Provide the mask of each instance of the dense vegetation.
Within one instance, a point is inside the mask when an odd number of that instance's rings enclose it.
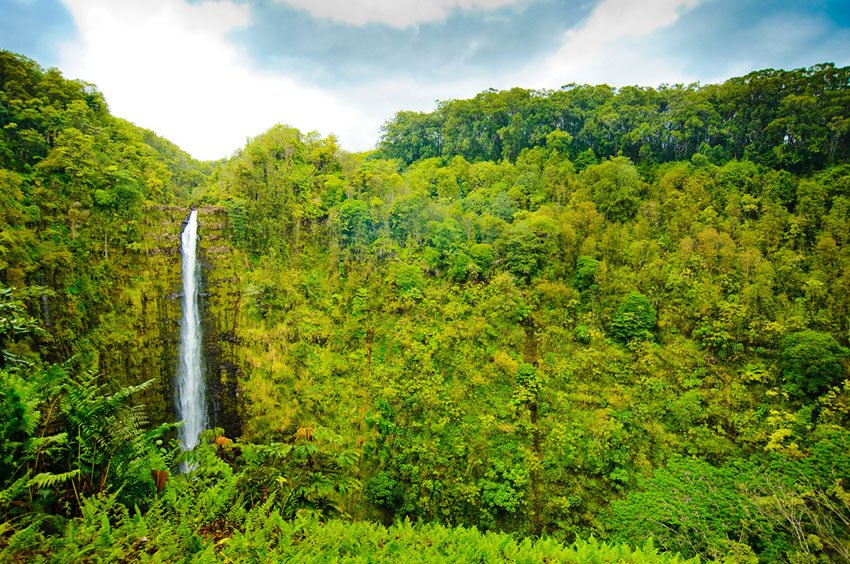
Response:
[[[824,64],[791,71],[762,70],[716,85],[665,85],[659,88],[567,85],[556,91],[533,91],[516,88],[506,91],[488,90],[469,100],[453,100],[441,103],[434,113],[400,112],[386,124],[380,152],[388,158],[400,158],[407,164],[424,158],[460,155],[470,161],[515,159],[524,149],[553,143],[566,150],[578,169],[594,158],[607,158],[621,153],[634,161],[658,163],[689,159],[696,152],[706,154],[716,165],[735,158],[798,172],[809,172],[829,165],[845,163],[850,156],[850,124],[848,120],[850,69]]]
[[[650,89],[573,86],[554,92],[486,92],[471,100],[443,102],[433,114],[400,113],[387,123],[377,152],[345,154],[334,140],[276,125],[222,164],[199,164],[166,142],[111,116],[98,92],[14,54],[0,56],[0,221],[0,335],[3,413],[0,548],[7,557],[35,556],[62,549],[59,559],[175,557],[262,559],[324,554],[323,558],[395,559],[413,555],[445,560],[661,560],[654,549],[711,559],[813,561],[850,559],[850,340],[850,69],[825,65],[793,71],[762,71],[718,85]],[[189,205],[200,205],[209,295],[207,307],[229,367],[214,376],[238,406],[239,424],[221,419],[194,453],[178,453],[167,402],[149,390],[170,387],[169,359],[152,372],[148,349],[166,357],[167,299],[151,307],[149,297],[177,292],[163,275],[178,258],[162,250],[178,245],[173,215],[188,214]],[[185,457],[195,460],[194,480],[175,472]],[[132,398],[152,404],[152,428]],[[172,472],[164,488],[150,477]]]

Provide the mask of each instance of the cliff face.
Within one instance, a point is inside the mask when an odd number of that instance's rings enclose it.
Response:
[[[152,421],[171,421],[173,410],[172,392],[174,372],[176,364],[181,310],[180,234],[188,214],[185,208],[174,206],[153,206],[145,210],[142,228],[144,232],[141,249],[126,263],[128,283],[113,293],[114,304],[111,312],[92,337],[98,353],[98,365],[105,382],[113,388],[153,380],[153,385],[136,399],[148,406],[148,414]]]
[[[180,237],[190,210],[176,206],[152,206],[146,210],[143,227],[145,234],[142,247],[127,264],[129,283],[115,291],[112,312],[102,319],[102,326],[93,334],[93,344],[97,351],[99,368],[105,382],[112,388],[153,380],[153,385],[136,398],[147,406],[149,418],[156,423],[175,419],[174,382],[178,352],[181,303]],[[199,210],[199,250],[202,269],[202,292],[201,299],[205,362],[207,373],[210,424],[223,427],[229,436],[240,436],[238,379],[241,373],[236,361],[237,325],[240,296],[240,257],[229,245],[230,233],[226,214],[222,208],[208,207]]]
[[[229,245],[231,240],[230,225],[224,208],[210,206],[199,209],[199,249],[202,268],[203,288],[202,304],[205,358],[206,362],[210,419],[215,426],[222,427],[228,436],[237,437],[242,434],[239,383],[242,373],[237,358],[239,342],[237,335],[242,283],[239,274],[248,268],[242,256]]]

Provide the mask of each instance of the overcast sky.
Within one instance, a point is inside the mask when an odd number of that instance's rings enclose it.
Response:
[[[437,100],[470,97],[487,88],[556,88],[569,83],[658,86],[663,83],[717,82],[763,68],[796,68],[826,62],[850,66],[850,0],[225,0],[217,1],[147,0],[0,0],[0,48],[22,53],[46,67],[57,66],[65,76],[93,83],[104,93],[113,113],[168,138],[199,159],[226,157],[277,122],[337,136],[346,150],[370,150],[379,138],[381,124],[399,110],[432,111]]]

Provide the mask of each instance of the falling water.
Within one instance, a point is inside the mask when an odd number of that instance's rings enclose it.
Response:
[[[186,451],[197,445],[199,433],[207,426],[203,357],[201,349],[202,337],[198,301],[200,274],[200,266],[196,257],[198,232],[196,209],[192,211],[181,237],[181,260],[183,284],[182,315],[180,327],[179,364],[177,378],[177,402],[178,416],[185,422],[179,430],[179,438],[181,446]]]

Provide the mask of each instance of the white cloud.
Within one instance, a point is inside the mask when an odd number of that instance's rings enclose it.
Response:
[[[529,68],[522,74],[523,78],[545,87],[556,88],[571,82],[597,84],[623,85],[627,84],[656,85],[660,83],[687,82],[694,80],[678,68],[674,57],[661,57],[652,50],[651,38],[654,33],[675,23],[683,12],[694,8],[700,0],[650,0],[639,2],[631,0],[603,0],[584,23],[566,32],[561,48],[544,62]]]
[[[291,124],[304,131],[336,132],[345,146],[361,149],[374,144],[380,120],[366,115],[332,95],[288,77],[257,71],[244,53],[227,40],[228,33],[250,23],[249,7],[228,2],[207,2],[195,5],[165,0],[144,0],[136,2],[101,0],[65,0],[79,31],[79,40],[62,48],[59,65],[65,74],[94,83],[103,92],[114,114],[157,132],[198,158],[211,159],[227,156],[244,145],[246,138],[259,134],[278,122]]]
[[[276,0],[308,12],[313,16],[353,25],[364,25],[370,23],[384,24],[392,27],[403,28],[429,22],[441,21],[448,17],[453,10],[492,10],[522,3],[524,0]]]

